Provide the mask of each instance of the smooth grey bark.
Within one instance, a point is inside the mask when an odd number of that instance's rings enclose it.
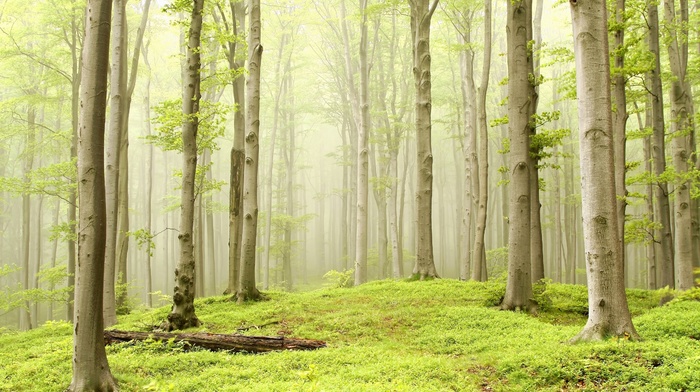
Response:
[[[416,217],[415,221],[416,259],[412,274],[415,279],[438,278],[434,262],[433,251],[432,210],[433,170],[431,108],[432,103],[431,90],[430,24],[434,12],[438,4],[438,0],[429,1],[425,0],[410,0],[411,16],[411,32],[413,40],[413,72],[415,84],[416,161]]]
[[[671,107],[672,159],[676,177],[674,193],[675,228],[674,232],[675,282],[677,290],[688,290],[694,286],[693,275],[693,259],[692,224],[690,208],[690,185],[687,177],[690,167],[689,162],[692,152],[689,148],[689,134],[691,134],[692,120],[689,116],[688,97],[692,93],[686,80],[688,59],[687,28],[688,19],[687,0],[680,0],[680,9],[676,13],[675,0],[664,0],[664,13],[666,22],[669,26],[670,44],[667,46],[671,71],[674,77],[671,83],[670,93]]]
[[[22,286],[24,290],[30,290],[30,263],[31,257],[30,253],[31,233],[31,200],[29,192],[22,193]],[[30,180],[29,176],[33,168],[34,156],[34,150],[36,142],[36,108],[34,104],[30,104],[27,110],[27,121],[28,125],[23,154],[23,181],[26,187],[30,187]],[[28,330],[33,328],[30,302],[27,300],[24,305],[24,309],[20,310],[20,330]]]
[[[288,109],[286,112],[285,120],[287,131],[287,148],[284,152],[285,156],[286,170],[286,213],[289,220],[286,222],[284,230],[284,240],[283,263],[282,263],[285,288],[287,291],[291,291],[293,287],[292,262],[293,245],[292,238],[292,233],[295,201],[294,176],[294,171],[296,148],[295,144],[294,103],[293,80],[290,76],[285,79]]]
[[[617,214],[620,246],[621,252],[621,261],[625,266],[626,260],[625,252],[626,248],[624,243],[627,200],[627,190],[625,182],[626,174],[626,129],[628,117],[626,94],[626,76],[624,72],[625,63],[624,32],[626,26],[625,9],[625,0],[616,0],[614,14],[616,27],[613,33],[614,39],[614,70],[611,77],[613,88],[612,98],[613,102],[613,135],[615,167],[615,191],[617,198]]]
[[[544,249],[542,232],[541,213],[542,205],[540,199],[540,183],[539,158],[542,152],[542,146],[538,146],[530,154],[531,161],[529,166],[530,172],[530,233],[531,249],[530,253],[531,261],[531,278],[533,282],[537,282],[545,278],[544,259]],[[528,42],[532,42],[532,50],[533,77],[529,87],[531,91],[530,110],[530,116],[534,116],[537,113],[539,89],[540,65],[540,56],[539,51],[542,44],[541,29],[541,25],[543,2],[542,0],[536,0],[536,9],[534,18],[529,17],[533,22],[526,25],[529,29],[528,36]],[[531,138],[534,138],[536,134],[536,127],[531,125],[530,132]]]
[[[654,236],[657,245],[655,251],[658,262],[658,286],[663,287],[667,286],[673,288],[675,284],[674,279],[674,269],[673,238],[671,229],[670,208],[668,185],[661,177],[666,172],[665,122],[664,115],[663,90],[661,78],[659,31],[658,5],[650,3],[647,7],[649,32],[649,48],[655,59],[654,68],[650,71],[648,76],[651,81],[652,139],[652,156],[655,179],[654,195],[655,217],[661,225],[660,229],[655,230]]]
[[[186,47],[186,58],[183,73],[183,90],[182,109],[184,120],[182,125],[183,159],[180,220],[178,239],[180,247],[180,255],[177,268],[175,270],[176,285],[174,289],[173,305],[165,326],[166,331],[179,330],[199,326],[200,322],[195,313],[194,303],[195,289],[195,269],[196,263],[193,244],[193,229],[195,209],[195,175],[197,163],[197,147],[196,136],[199,123],[198,113],[201,96],[200,83],[201,61],[200,56],[202,21],[202,16],[204,0],[194,0],[189,29],[189,36]]]
[[[488,167],[488,127],[486,105],[486,99],[490,76],[492,36],[491,19],[492,8],[491,0],[484,0],[484,50],[480,85],[477,91],[477,103],[479,138],[478,154],[479,158],[478,170],[480,187],[480,191],[477,208],[476,229],[474,244],[472,280],[485,281],[487,277],[485,250],[485,237],[488,203],[489,184]]]
[[[81,77],[78,172],[78,191],[81,202],[79,225],[75,315],[74,324],[73,373],[71,383],[67,390],[71,392],[104,392],[117,390],[117,384],[110,371],[104,346],[102,307],[106,226],[104,167],[104,139],[111,14],[111,1],[88,0],[82,60],[84,67]]]
[[[145,190],[146,194],[145,209],[146,224],[145,229],[148,233],[152,234],[152,224],[153,216],[152,212],[153,184],[153,144],[149,143],[147,147],[146,166],[145,170],[146,174],[146,180]],[[147,138],[152,135],[150,118],[151,118],[150,90],[151,80],[151,67],[148,58],[148,45],[144,45],[141,49],[146,70],[147,75],[146,80],[145,92],[143,100],[144,120],[143,126]],[[149,243],[146,255],[146,271],[147,275],[146,280],[147,304],[149,308],[153,306],[152,297],[153,288],[152,265],[152,250]]]
[[[510,177],[508,276],[506,286],[506,293],[500,308],[511,310],[530,310],[536,305],[531,301],[532,291],[530,256],[531,242],[530,237],[531,223],[530,212],[531,208],[530,165],[534,163],[530,157],[531,112],[533,96],[529,76],[533,71],[532,52],[528,47],[532,5],[531,0],[508,1],[507,16],[508,73],[508,107],[510,150],[508,157],[508,165]]]
[[[105,168],[106,220],[107,234],[106,232],[103,308],[104,326],[109,327],[117,323],[115,278],[117,261],[116,257],[119,198],[120,153],[121,141],[125,118],[124,114],[125,108],[127,76],[126,60],[127,42],[126,0],[114,0],[113,5],[112,41],[111,45],[110,100],[109,125],[105,149]]]
[[[654,290],[658,288],[657,283],[658,267],[655,246],[654,236],[652,235],[645,240],[645,257],[647,261],[647,289]],[[646,214],[650,222],[655,222],[654,205],[654,185],[650,181],[645,187],[645,191],[646,201],[645,199]],[[653,173],[652,158],[652,134],[643,139],[644,169],[648,173]],[[653,117],[651,106],[652,97],[649,93],[645,106],[645,122],[642,124],[641,115],[637,109],[637,117],[640,130],[644,128],[652,129]]]
[[[473,243],[474,209],[475,205],[474,201],[478,196],[478,191],[475,186],[478,182],[476,145],[477,141],[477,117],[475,101],[476,91],[473,77],[474,69],[474,57],[472,49],[467,49],[460,54],[460,64],[462,104],[462,110],[464,114],[464,130],[462,140],[462,146],[464,173],[462,225],[462,246],[463,252],[460,264],[460,280],[467,280],[472,270],[473,250]],[[461,44],[466,46],[471,44],[471,21],[468,20],[465,32],[460,34]]]
[[[572,16],[577,78],[577,95],[579,102],[579,130],[581,169],[583,228],[588,290],[589,313],[587,322],[583,329],[572,341],[600,340],[610,335],[638,339],[628,308],[624,280],[624,268],[621,257],[622,251],[619,237],[614,168],[614,140],[611,107],[611,87],[609,65],[608,29],[606,2],[602,0],[570,0],[570,7]]]
[[[360,11],[362,15],[360,33],[359,60],[360,64],[359,69],[360,76],[359,107],[360,114],[358,131],[357,178],[356,196],[357,202],[357,219],[355,265],[354,285],[359,285],[367,282],[368,228],[369,186],[369,135],[370,131],[369,96],[369,81],[368,52],[367,0],[360,0]]]
[[[249,33],[248,37],[249,59],[249,76],[247,82],[247,105],[246,118],[247,122],[245,144],[246,156],[243,199],[244,207],[244,226],[242,239],[241,274],[238,296],[238,302],[257,299],[261,296],[255,285],[255,269],[256,247],[258,212],[258,203],[257,198],[258,184],[260,109],[260,70],[263,47],[261,41],[260,0],[251,0],[249,6]]]

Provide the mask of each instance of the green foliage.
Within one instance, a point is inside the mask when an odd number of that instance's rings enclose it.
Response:
[[[117,315],[125,315],[131,313],[135,308],[139,302],[139,299],[135,297],[129,297],[128,294],[129,290],[134,291],[132,285],[128,282],[123,279],[123,275],[120,274],[115,284],[115,297],[124,299],[118,305],[116,311]]]
[[[4,287],[0,287],[0,313],[9,312],[19,308],[23,308],[34,303],[41,303],[58,302],[67,303],[70,299],[70,295],[73,290],[73,286],[66,286],[65,283],[69,276],[66,264],[60,264],[54,267],[42,266],[37,275],[39,284],[39,288],[24,289],[19,281],[11,285]],[[0,268],[0,277],[21,271],[21,268],[15,265],[5,265]]]
[[[166,151],[175,151],[182,152],[183,148],[180,129],[183,123],[192,119],[182,113],[182,98],[159,102],[153,109],[155,116],[153,120],[157,125],[155,134],[145,137],[146,140]],[[199,113],[192,115],[197,117],[199,121],[197,136],[197,143],[198,155],[206,149],[214,151],[218,149],[216,139],[224,135],[224,123],[230,108],[221,103],[214,103],[201,100]]]
[[[153,240],[155,236],[152,232],[142,228],[134,231],[127,232],[127,235],[134,238],[137,244],[137,248],[141,250],[145,248],[149,256],[153,257],[153,251],[155,248],[155,244]]]
[[[700,301],[675,301],[657,308],[660,292],[639,290],[627,291],[635,322],[645,341],[635,342],[619,339],[573,345],[564,343],[578,332],[586,319],[586,287],[547,283],[537,295],[549,297],[552,306],[541,306],[537,315],[499,311],[490,307],[506,288],[503,282],[463,282],[439,279],[420,283],[387,280],[371,282],[353,289],[327,288],[304,293],[269,292],[270,300],[236,305],[225,296],[197,299],[195,305],[208,333],[233,333],[239,327],[257,326],[242,333],[275,337],[280,330],[290,336],[325,340],[329,347],[314,351],[286,351],[255,355],[189,350],[179,343],[148,341],[110,345],[107,352],[113,374],[117,377],[122,391],[309,391],[343,391],[548,390],[615,390],[638,391],[699,389],[700,347],[696,338]],[[67,323],[50,323],[26,333],[0,332],[0,391],[61,391],[71,380],[72,326]],[[169,306],[151,310],[141,310],[120,318],[118,329],[145,330],[167,316]]]
[[[353,287],[354,279],[354,269],[348,269],[341,271],[331,270],[325,273],[323,277],[328,283],[326,283],[327,286],[337,288],[348,288]]]

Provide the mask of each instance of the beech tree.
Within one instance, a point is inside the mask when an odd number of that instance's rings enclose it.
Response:
[[[613,147],[614,142],[611,106],[611,84],[609,71],[607,9],[605,0],[569,0],[573,23],[574,47],[577,74],[576,80],[579,115],[579,128],[582,194],[582,209],[586,271],[587,275],[589,314],[587,323],[573,341],[602,339],[610,335],[637,339],[638,335],[633,326],[627,303],[624,281],[624,270],[618,226]]]
[[[432,100],[431,95],[431,81],[430,30],[431,19],[437,7],[439,0],[411,0],[411,35],[413,39],[413,70],[415,85],[415,109],[417,166],[416,203],[416,260],[413,271],[413,277],[421,280],[437,276],[433,255],[432,216],[433,162],[431,139],[432,128],[431,119]]]
[[[244,186],[243,195],[243,216],[244,220],[242,237],[241,260],[241,272],[238,295],[238,302],[259,299],[260,293],[256,287],[255,272],[256,247],[258,212],[258,183],[260,108],[260,68],[263,48],[261,42],[260,0],[251,0],[249,6],[249,42],[248,46],[249,68],[249,76],[247,82],[247,96],[245,152]]]
[[[370,126],[369,103],[369,77],[367,45],[368,36],[367,19],[367,0],[361,0],[360,11],[362,13],[359,55],[360,63],[360,84],[359,99],[360,113],[358,133],[358,151],[357,160],[358,164],[357,187],[357,228],[356,237],[355,286],[367,282],[367,263],[368,245],[367,232],[368,226],[369,160],[369,138]]]
[[[532,0],[508,1],[507,14],[508,79],[508,131],[510,142],[510,151],[508,157],[510,180],[508,273],[506,291],[501,307],[510,310],[528,310],[535,306],[531,301],[532,291],[530,257],[530,214],[531,202],[530,172],[529,165],[534,164],[530,157],[531,111],[534,91],[531,87],[530,76],[533,70],[532,51],[528,44],[532,17]]]
[[[82,61],[84,66],[81,78],[81,93],[78,160],[78,192],[80,201],[79,218],[78,256],[74,329],[73,376],[68,391],[75,392],[90,391],[104,392],[117,390],[116,382],[111,373],[104,346],[102,308],[104,261],[106,230],[105,184],[104,179],[104,141],[107,81],[112,1],[104,0],[89,0],[87,6],[85,33]]]
[[[200,87],[201,77],[201,60],[200,56],[202,21],[202,17],[204,0],[194,0],[191,15],[186,51],[186,63],[184,68],[182,110],[184,118],[182,126],[183,162],[180,219],[180,225],[178,237],[180,246],[180,255],[178,266],[175,271],[176,285],[174,290],[172,310],[167,319],[166,330],[179,330],[199,326],[200,322],[195,313],[194,305],[195,287],[195,260],[193,240],[193,233],[195,206],[195,180],[197,161],[197,143],[196,138],[199,122],[199,110],[201,95]]]

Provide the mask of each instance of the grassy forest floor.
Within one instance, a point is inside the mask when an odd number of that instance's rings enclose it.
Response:
[[[436,280],[427,282],[377,281],[355,288],[328,288],[302,293],[269,292],[267,301],[237,305],[220,296],[196,300],[197,315],[203,322],[202,332],[233,333],[241,326],[268,325],[247,330],[248,335],[284,335],[326,341],[329,347],[314,351],[294,351],[253,354],[183,350],[178,344],[145,342],[107,346],[108,359],[122,391],[493,391],[529,390],[684,391],[700,390],[700,290],[695,289],[659,308],[663,291],[628,290],[629,304],[642,342],[619,339],[572,345],[567,343],[585,324],[587,307],[585,286],[550,284],[537,290],[538,315],[499,311],[495,307],[505,290],[504,284]],[[63,391],[71,380],[72,328],[65,322],[51,322],[29,332],[0,331],[0,391]],[[166,317],[169,307],[136,311],[120,318],[115,329],[147,331]]]

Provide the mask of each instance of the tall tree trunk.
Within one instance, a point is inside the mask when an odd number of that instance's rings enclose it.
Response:
[[[613,133],[615,168],[615,187],[617,198],[617,214],[620,246],[621,252],[620,257],[624,266],[626,262],[624,238],[625,234],[625,221],[627,201],[626,202],[627,191],[625,183],[626,173],[626,127],[628,117],[626,95],[626,79],[624,74],[625,58],[624,42],[625,18],[625,0],[617,0],[614,14],[616,26],[613,34],[615,39],[613,51],[614,55],[614,71],[612,75],[613,93]]]
[[[257,299],[260,295],[255,284],[255,269],[258,205],[257,200],[259,153],[259,135],[260,121],[259,117],[260,105],[260,68],[263,48],[261,41],[260,0],[251,0],[249,6],[249,24],[250,28],[248,37],[249,41],[249,77],[247,81],[247,109],[246,113],[247,127],[247,133],[245,141],[246,160],[243,197],[244,209],[244,224],[242,244],[241,275],[238,296],[238,302]]]
[[[127,70],[126,66],[127,38],[128,31],[126,17],[126,0],[115,0],[113,13],[110,85],[110,107],[109,130],[105,154],[105,183],[107,218],[107,227],[105,257],[103,309],[104,321],[106,328],[116,324],[116,297],[115,282],[117,259],[117,241],[119,200],[120,152],[122,133],[125,118],[124,111],[126,106]]]
[[[645,240],[645,255],[647,262],[647,289],[654,290],[658,289],[657,280],[658,272],[655,248],[655,239],[653,235]],[[646,214],[650,222],[655,222],[654,205],[654,187],[652,181],[645,186],[646,206]],[[652,163],[652,135],[644,137],[643,144],[643,149],[645,166],[644,167],[645,172],[651,174],[653,170]],[[641,116],[637,110],[637,116],[640,129],[645,128],[652,129],[653,120],[653,116],[651,108],[651,102],[653,98],[649,93],[645,109],[645,123],[642,125]]]
[[[175,271],[176,284],[174,292],[172,309],[165,327],[167,331],[178,330],[199,326],[200,322],[195,313],[194,305],[195,287],[195,260],[193,242],[193,229],[195,209],[195,177],[197,162],[197,145],[196,138],[199,122],[199,105],[201,97],[200,82],[201,61],[200,56],[203,5],[204,0],[194,0],[189,30],[189,37],[186,50],[186,67],[184,71],[182,109],[185,120],[182,125],[183,159],[180,222],[178,238],[180,247],[180,255],[178,265]]]
[[[78,239],[79,251],[74,325],[73,374],[71,383],[67,390],[71,392],[91,391],[98,392],[117,391],[116,381],[111,374],[104,346],[102,309],[103,297],[104,257],[106,233],[105,183],[104,178],[104,136],[111,13],[111,1],[88,0],[82,61],[85,67],[81,77],[80,112],[80,146],[78,160],[78,191],[81,202]]]
[[[614,162],[614,142],[611,107],[607,17],[605,0],[573,0],[570,2],[573,25],[577,78],[577,95],[579,102],[580,145],[583,218],[588,294],[589,314],[587,323],[582,330],[573,340],[600,340],[610,335],[638,339],[628,308],[624,282],[624,270],[621,257],[622,249],[619,237],[615,189]]]
[[[541,216],[540,185],[539,158],[542,152],[542,146],[538,146],[531,152],[530,175],[530,216],[531,266],[532,274],[531,278],[533,282],[539,281],[545,277],[544,270],[544,255],[542,231]],[[527,24],[529,37],[527,42],[533,42],[532,54],[533,60],[533,81],[530,82],[530,86],[532,98],[530,101],[530,116],[535,115],[537,111],[539,91],[540,61],[540,56],[539,51],[542,44],[541,29],[541,24],[543,0],[536,0],[536,10],[534,20],[531,15],[528,19],[532,19],[532,23]],[[531,139],[536,135],[536,129],[533,125],[530,130]]]
[[[666,169],[665,127],[663,94],[661,78],[658,5],[650,3],[647,8],[649,27],[649,48],[655,58],[655,64],[648,76],[651,81],[652,135],[652,157],[656,184],[654,188],[655,217],[661,227],[655,231],[656,247],[655,251],[658,262],[658,287],[674,287],[674,271],[673,240],[671,228],[669,195],[668,186],[662,176]]]
[[[464,118],[464,133],[462,139],[462,146],[464,169],[463,199],[462,238],[463,258],[460,263],[460,280],[467,280],[472,270],[472,263],[474,252],[473,246],[474,201],[478,196],[478,191],[475,186],[478,182],[476,145],[477,139],[477,116],[474,97],[476,96],[474,78],[473,53],[472,49],[466,49],[460,56],[461,89]],[[470,27],[461,37],[461,45],[471,45]]]
[[[433,253],[432,218],[433,160],[431,140],[432,133],[431,114],[431,82],[430,27],[432,16],[438,4],[438,0],[434,0],[430,3],[426,0],[411,0],[411,32],[413,40],[413,70],[415,85],[416,161],[417,184],[416,195],[416,209],[417,214],[415,227],[416,233],[416,259],[413,271],[413,278],[421,280],[438,276],[435,267]]]
[[[31,253],[30,255],[31,232],[31,200],[28,191],[22,194],[22,286],[24,290],[30,290],[30,278],[31,274],[30,267]],[[23,172],[25,185],[29,188],[31,179],[29,177],[33,167],[34,155],[34,150],[36,147],[36,108],[34,104],[30,104],[27,111],[27,119],[28,127],[25,142],[25,148],[23,152]],[[21,310],[20,326],[22,330],[28,330],[33,328],[32,322],[30,301],[26,300],[24,305],[24,309]]]
[[[480,86],[478,90],[478,95],[477,108],[478,112],[480,137],[479,144],[479,173],[480,193],[479,197],[473,260],[474,266],[472,273],[472,280],[482,281],[486,274],[485,245],[484,241],[486,226],[489,187],[488,170],[488,128],[486,108],[486,97],[489,84],[489,73],[491,66],[491,49],[492,43],[491,20],[491,0],[484,0],[484,57],[482,65],[482,72]]]
[[[368,227],[369,171],[369,137],[370,129],[369,98],[369,72],[367,54],[368,49],[367,6],[367,0],[360,0],[360,11],[362,15],[359,52],[360,70],[359,112],[360,112],[358,135],[357,174],[357,222],[354,284],[359,285],[367,281]]]
[[[145,230],[152,236],[152,220],[153,174],[153,144],[149,143],[147,147],[146,168],[146,183],[145,187],[146,195],[146,204],[145,209],[146,225]],[[151,135],[150,94],[151,68],[147,56],[146,45],[143,49],[144,62],[146,65],[147,73],[145,93],[143,100],[144,117],[145,119],[144,124],[145,134],[147,138]],[[146,280],[147,300],[147,304],[149,308],[153,306],[152,297],[153,288],[152,269],[152,261],[153,251],[149,242],[146,254],[146,271],[147,275]]]
[[[680,9],[677,14],[675,7],[675,0],[664,0],[665,19],[669,27],[671,41],[668,47],[670,68],[674,78],[671,84],[670,95],[671,102],[673,163],[676,175],[674,206],[675,212],[675,246],[674,250],[675,262],[675,280],[676,288],[680,290],[686,290],[694,287],[693,276],[693,259],[692,226],[690,208],[690,193],[689,184],[686,177],[690,167],[688,163],[692,153],[689,149],[688,135],[691,129],[687,98],[691,93],[686,82],[688,48],[687,41],[687,0],[680,0]]]
[[[245,79],[242,74],[238,74],[232,82],[233,97],[235,105],[233,145],[231,151],[230,186],[229,191],[229,224],[228,283],[226,293],[234,296],[238,291],[240,271],[242,228],[243,227],[242,210],[243,206],[242,199],[245,153],[244,149],[245,143],[245,89],[244,83]],[[239,29],[245,30],[245,6],[243,1],[228,1],[231,14],[231,32],[235,37],[239,37]],[[238,73],[243,67],[245,56],[238,50],[237,39],[229,40],[226,52],[230,70]]]
[[[293,287],[292,264],[293,243],[292,235],[295,201],[294,176],[294,170],[296,149],[295,144],[294,107],[294,96],[292,80],[291,76],[286,79],[286,91],[288,95],[287,101],[289,107],[286,113],[287,136],[286,167],[287,172],[286,175],[286,203],[287,201],[286,211],[289,219],[286,223],[284,237],[285,248],[283,260],[283,271],[286,291],[291,291]]]
[[[501,305],[503,309],[516,310],[520,309],[529,310],[535,306],[531,300],[532,294],[530,257],[531,243],[530,237],[531,231],[531,206],[530,165],[534,164],[530,156],[530,143],[531,125],[530,120],[533,96],[529,76],[533,71],[532,51],[528,49],[532,5],[531,0],[508,1],[507,15],[508,67],[508,107],[510,150],[508,164],[510,175],[510,182],[508,275],[505,296]]]

